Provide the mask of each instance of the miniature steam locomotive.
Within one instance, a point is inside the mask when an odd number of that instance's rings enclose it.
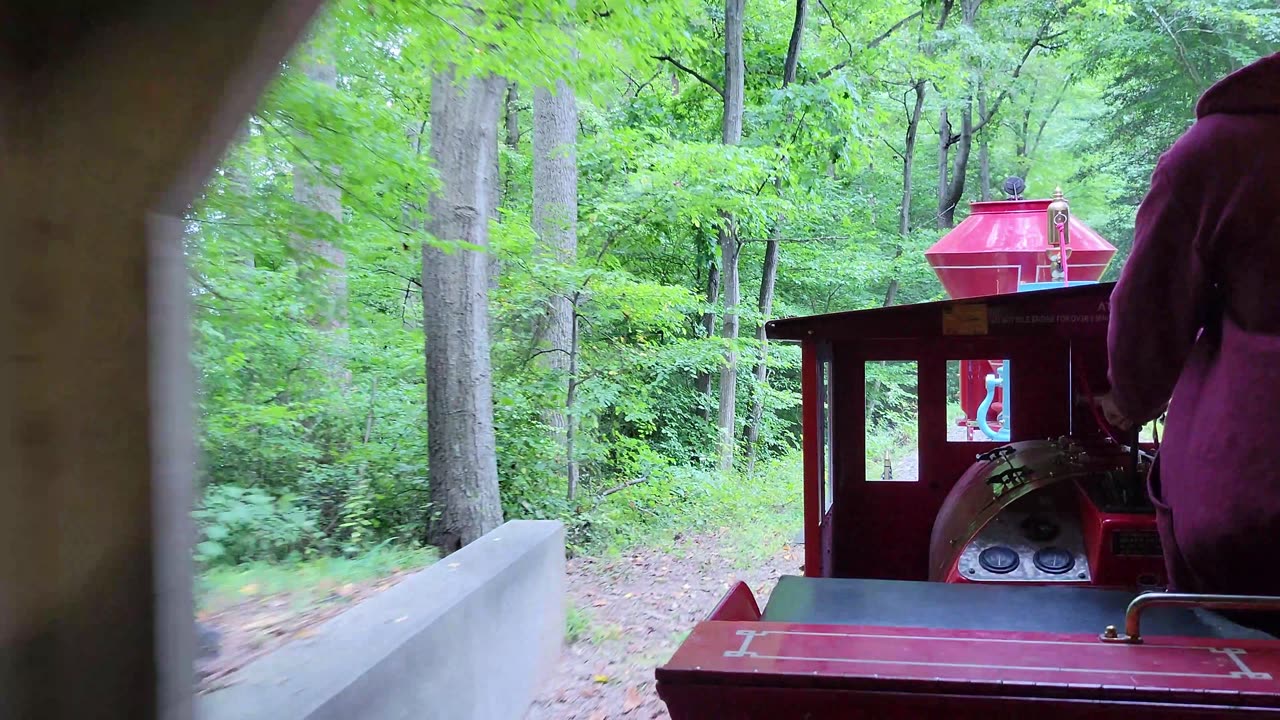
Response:
[[[1075,218],[1059,192],[1052,200],[973,203],[971,215],[925,254],[952,300],[773,321],[766,326],[770,339],[800,342],[802,358],[805,547],[803,576],[782,576],[762,611],[745,583],[736,585],[657,673],[658,689],[674,720],[713,718],[1075,717],[1136,719],[1280,714],[1280,640],[1229,622],[1212,608],[1280,608],[1278,599],[1182,595],[1164,592],[1166,580],[1155,516],[1144,481],[1156,445],[1116,435],[1087,400],[1106,386],[1106,333],[1111,285],[1097,282],[1116,250]],[[872,365],[908,363],[916,375],[916,453],[907,459],[869,455],[867,378]]]

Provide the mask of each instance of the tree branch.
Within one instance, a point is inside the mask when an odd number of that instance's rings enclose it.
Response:
[[[834,30],[838,33],[846,45],[850,57],[854,56],[855,52],[852,44],[837,22],[835,20],[833,15],[823,0],[818,0],[819,7],[823,10],[827,17],[829,22]]]
[[[653,83],[657,78],[661,76],[661,69],[657,72],[648,80],[642,83],[637,80],[624,70],[619,71],[627,78],[628,82],[635,86],[633,97],[638,97],[643,90]]]
[[[678,69],[690,75],[704,84],[716,91],[717,94],[723,98],[725,94],[724,90],[718,85],[695,70],[685,65],[668,55],[660,55],[652,58],[661,61],[666,61]]]
[[[601,495],[602,498],[640,484],[647,482],[650,478],[650,476],[646,476],[641,478],[629,481],[604,491]]]
[[[1081,4],[1084,0],[1073,0],[1065,5],[1057,15],[1046,18],[1040,27],[1033,41],[1027,46],[1018,64],[1011,75],[1010,79],[1015,80],[1019,77],[1027,62],[1037,47],[1045,47],[1044,41],[1060,36],[1064,33],[1049,34],[1049,30],[1055,20],[1064,16],[1077,6]],[[996,114],[1003,101],[1008,98],[1012,90],[1007,86],[997,97],[990,107],[987,116],[983,118],[972,128],[971,132],[975,134],[982,130]]]
[[[888,29],[872,40],[857,53],[853,52],[850,44],[850,57],[827,70],[819,73],[818,78],[825,79],[846,67],[855,60],[863,53],[874,49],[911,21],[921,16],[923,11],[917,11],[898,21]],[[820,5],[826,10],[825,4],[820,1]],[[850,42],[845,37],[845,43]],[[831,12],[827,11],[829,18]],[[842,31],[840,36],[844,37]]]
[[[1199,74],[1190,63],[1186,49],[1175,33],[1166,21],[1159,13],[1156,9],[1147,4],[1146,8],[1157,20],[1162,28],[1169,36],[1174,44],[1178,55],[1184,67],[1194,82],[1198,85],[1202,84]]]
[[[896,149],[887,139],[881,138],[885,145],[898,157],[904,161],[906,160],[906,156],[901,152]]]
[[[1060,105],[1075,79],[1075,75],[1071,74],[1063,84],[1062,88],[1046,115],[1040,121],[1034,141],[1029,150],[1028,156],[1034,155],[1037,150],[1048,122],[1049,122]]]

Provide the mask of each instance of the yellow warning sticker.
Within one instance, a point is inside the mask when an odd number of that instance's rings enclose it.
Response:
[[[960,303],[943,308],[942,322],[944,335],[988,335],[988,320],[987,305],[983,303]]]

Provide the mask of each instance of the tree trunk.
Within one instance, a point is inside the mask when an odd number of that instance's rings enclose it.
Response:
[[[939,200],[938,227],[945,229],[953,228],[955,210],[963,196],[967,173],[967,165],[971,150],[973,130],[972,121],[972,96],[966,102],[962,117],[962,127],[959,135],[953,138],[945,109],[941,111],[940,124],[939,168]],[[967,26],[972,28],[982,0],[962,0],[962,22]],[[948,152],[952,143],[958,147],[949,179],[947,174]]]
[[[431,153],[440,177],[439,187],[428,196],[429,231],[440,240],[468,242],[482,250],[456,249],[450,253],[426,244],[423,250],[423,293],[426,366],[430,494],[435,516],[430,526],[430,541],[448,555],[502,524],[494,435],[487,285],[489,212],[493,206],[496,137],[503,81],[493,75],[456,82],[453,67],[432,78],[431,127]]]
[[[888,307],[894,305],[896,301],[896,297],[900,284],[898,278],[894,277],[890,282],[887,288],[885,297],[882,304],[883,307]]]
[[[535,256],[560,266],[571,266],[576,262],[577,250],[576,224],[578,219],[576,146],[578,125],[575,95],[565,82],[559,81],[554,93],[542,88],[534,89],[534,105],[533,228],[536,234]],[[573,499],[577,484],[577,465],[570,453],[569,436],[569,421],[572,411],[569,401],[570,366],[573,353],[574,307],[567,288],[555,288],[545,315],[542,354],[538,356],[555,376],[560,387],[565,391],[555,407],[544,414],[544,420],[554,431],[564,453],[569,499]]]
[[[990,157],[988,137],[988,133],[984,130],[981,135],[979,142],[979,156],[981,201],[991,201],[991,184]],[[978,98],[978,112],[980,125],[985,128],[989,119],[987,113],[986,92],[980,90]]]
[[[706,284],[706,299],[709,309],[703,314],[702,323],[705,338],[709,338],[715,335],[716,329],[716,322],[715,307],[719,300],[720,286],[720,270],[713,258],[708,264],[708,272]],[[699,393],[707,399],[700,413],[704,420],[710,420],[709,402],[711,395],[712,375],[708,373],[700,373],[697,380],[697,388]]]
[[[1016,166],[1021,176],[1025,179],[1029,169],[1029,156],[1028,149],[1030,133],[1031,113],[1031,109],[1027,108],[1023,113],[1020,130],[1015,147]]]
[[[903,191],[900,211],[899,234],[903,237],[909,235],[911,229],[910,216],[912,202],[913,186],[914,153],[918,138],[918,130],[925,98],[926,86],[925,81],[917,81],[914,87],[915,101],[913,109],[910,115],[905,141],[905,148],[903,156]]]
[[[962,114],[962,125],[961,130],[955,141],[956,151],[949,177],[947,166],[948,147],[945,140],[950,140],[951,127],[946,117],[946,110],[942,111],[941,123],[946,137],[940,139],[939,164],[940,178],[939,189],[938,228],[948,229],[953,227],[955,210],[964,193],[967,166],[972,144],[972,112],[971,104],[966,106]]]
[[[808,0],[796,0],[796,5],[792,32],[785,61],[782,87],[785,89],[789,84],[795,82],[798,70],[798,65],[803,39],[804,29],[807,18]]]
[[[721,471],[726,472],[732,469],[735,445],[736,417],[736,390],[738,319],[739,288],[738,275],[738,236],[734,219],[726,213],[719,232],[725,306],[722,335],[728,342],[724,364],[721,370],[718,426],[720,435],[719,464]],[[744,11],[745,0],[725,0],[725,59],[724,110],[722,120],[722,141],[725,146],[737,145],[741,141],[744,104],[745,68],[743,50]]]
[[[771,317],[779,258],[779,243],[776,237],[769,240],[766,246],[758,305],[761,317],[756,336],[760,346],[760,356],[754,372],[757,389],[756,397],[753,402],[747,436],[749,452],[748,461],[748,475],[753,473],[758,450],[757,446],[763,414],[763,394],[768,388],[768,348],[766,324]],[[782,227],[778,225],[774,235]]]
[[[748,476],[753,474],[757,455],[760,427],[763,415],[763,393],[767,389],[768,375],[768,346],[766,324],[770,319],[779,258],[779,246],[778,237],[782,228],[782,217],[776,220],[773,234],[766,246],[758,304],[761,320],[755,335],[760,347],[760,355],[754,369],[755,391],[747,432],[748,452]],[[782,84],[784,91],[796,78],[808,8],[808,0],[797,0],[792,32],[784,65]],[[781,191],[781,177],[775,179],[775,189]],[[788,124],[793,120],[789,116]]]
[[[574,500],[579,479],[579,469],[576,459],[577,420],[576,405],[577,390],[580,381],[578,375],[580,339],[577,306],[575,302],[571,307],[570,326],[569,360],[565,420],[566,429],[565,440],[565,453],[568,465],[568,500]]]
[[[518,85],[513,81],[509,81],[507,87],[504,104],[505,128],[505,136],[504,141],[509,153],[513,156],[518,153],[521,137],[519,121],[519,103]],[[501,199],[509,198],[513,180],[513,173],[508,164],[508,168],[501,178],[502,190]]]
[[[313,279],[321,284],[320,298],[314,313],[314,325],[333,334],[337,352],[327,362],[337,380],[344,383],[348,379],[341,360],[341,347],[344,343],[348,324],[347,315],[347,280],[346,257],[340,246],[331,240],[320,237],[314,237],[315,233],[294,233],[293,244],[298,251],[315,255],[325,267]],[[342,189],[326,182],[324,169],[315,168],[304,158],[299,158],[294,168],[293,181],[294,200],[305,209],[326,215],[336,223],[343,221]],[[303,72],[309,80],[332,89],[337,87],[335,65],[323,60],[315,60],[304,65]],[[327,172],[337,175],[341,168],[330,167]]]
[[[518,150],[521,137],[519,121],[518,104],[519,99],[518,86],[515,82],[510,82],[508,86],[505,104],[505,142],[508,148],[513,152]]]
[[[489,221],[496,223],[501,221],[502,200],[506,191],[505,183],[501,180],[501,171],[500,154],[497,150],[497,119],[495,119],[494,135],[495,139],[495,150],[490,158],[491,170],[488,176],[491,187],[488,194],[489,203],[486,215]],[[487,292],[495,292],[499,287],[502,264],[497,253],[486,253],[488,259],[487,266]],[[504,78],[496,78],[500,105],[501,98],[505,97],[509,82]]]
[[[943,229],[952,227],[950,220],[944,218],[947,202],[949,186],[949,151],[951,144],[951,127],[946,108],[939,112],[939,127],[938,131],[939,139],[937,164],[938,176],[938,212],[936,218],[938,227]]]

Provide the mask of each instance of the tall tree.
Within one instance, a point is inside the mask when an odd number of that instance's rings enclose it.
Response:
[[[1001,105],[1010,95],[1012,88],[1036,49],[1046,47],[1046,41],[1057,34],[1051,32],[1056,22],[1081,5],[1085,0],[1069,0],[1044,17],[1008,78],[1009,85],[988,105],[979,87],[979,123],[973,123],[974,88],[966,88],[967,95],[962,108],[962,119],[960,131],[953,134],[945,106],[940,112],[938,164],[939,180],[938,226],[943,229],[953,227],[955,210],[963,196],[973,138],[993,121]],[[964,25],[972,31],[981,0],[961,0]],[[984,154],[982,162],[984,166],[984,198],[989,197],[985,188],[989,183],[989,168]],[[948,171],[948,154],[952,146],[958,148]]]
[[[498,118],[504,81],[493,75],[459,79],[453,67],[433,75],[431,102],[431,155],[439,176],[439,185],[428,197],[429,230],[435,241],[424,245],[422,275],[427,391],[429,473],[434,516],[429,534],[432,543],[448,554],[500,525],[503,517],[499,496],[493,414],[488,301],[488,225],[494,206]],[[441,248],[440,244],[463,242],[479,249]]]
[[[946,229],[953,227],[955,209],[963,195],[967,171],[967,164],[972,145],[973,129],[972,96],[965,98],[961,112],[961,127],[959,133],[953,134],[946,105],[939,112],[938,181],[938,202],[937,223],[939,228]],[[962,24],[972,32],[981,0],[961,0]],[[949,174],[949,151],[953,145],[957,147],[954,163],[954,170]],[[938,28],[943,27],[944,17]]]
[[[993,128],[987,127],[990,117],[987,106],[987,98],[985,90],[980,90],[978,97],[978,112],[979,122],[986,130],[979,135],[979,165],[980,199],[985,202],[991,200],[990,135]]]
[[[724,302],[725,308],[721,334],[727,341],[725,361],[721,369],[718,425],[720,469],[725,472],[732,468],[735,445],[736,415],[736,391],[739,284],[738,273],[739,239],[734,217],[725,212],[719,231]],[[722,143],[727,146],[737,145],[741,142],[744,107],[745,83],[745,67],[743,41],[745,0],[725,0],[725,65],[724,108],[722,118]]]
[[[314,322],[319,327],[335,334],[341,341],[347,330],[348,279],[346,254],[338,242],[323,231],[328,222],[309,219],[303,223],[303,229],[294,234],[293,241],[299,251],[313,255],[322,269],[315,275],[320,285],[317,292],[318,300]],[[293,172],[293,191],[295,201],[309,212],[320,214],[334,223],[342,223],[344,214],[342,190],[325,175],[337,176],[341,169],[337,166],[321,167],[313,163],[312,159],[299,153]],[[331,92],[337,89],[337,74],[335,64],[328,58],[318,55],[303,63],[303,74],[308,81]],[[345,382],[347,373],[335,357],[328,360],[331,370],[339,380]]]
[[[914,155],[918,139],[919,124],[921,119],[926,91],[926,82],[922,80],[914,80],[909,91],[903,95],[903,107],[907,107],[907,94],[914,95],[914,103],[907,113],[908,123],[905,135],[904,150],[900,156],[902,163],[902,193],[900,203],[898,221],[898,232],[900,243],[896,248],[894,259],[895,264],[901,257],[905,243],[911,231],[911,213],[914,178]],[[900,284],[898,273],[894,271],[886,290],[882,304],[886,307],[895,304]]]
[[[577,255],[578,180],[576,153],[578,118],[575,94],[565,81],[559,80],[554,91],[537,87],[534,92],[533,169],[533,228],[537,236],[536,254],[562,267],[573,266]],[[577,352],[574,328],[576,312],[572,298],[565,288],[555,288],[543,318],[541,335],[545,345],[539,357],[555,376],[558,385],[557,404],[548,408],[544,415],[545,421],[554,430],[563,450],[569,498],[575,497],[578,479],[578,466],[572,454],[573,409],[570,405],[571,362]]]
[[[911,210],[913,190],[914,164],[914,154],[918,139],[919,124],[922,114],[926,91],[926,81],[918,80],[913,82],[909,92],[914,98],[914,102],[908,113],[908,124],[905,135],[905,148],[901,158],[903,164],[902,193],[899,216],[898,233],[903,238],[909,235],[911,228]],[[891,282],[890,296],[884,304],[892,305],[892,295],[896,293],[897,279]],[[904,95],[903,106],[908,105]]]
[[[758,303],[760,322],[756,331],[756,338],[760,348],[760,356],[754,369],[756,392],[752,404],[747,433],[748,451],[748,475],[753,473],[758,450],[760,426],[763,416],[764,394],[768,380],[768,346],[766,324],[771,318],[779,259],[779,243],[783,218],[779,218],[774,224],[773,232],[766,245]],[[808,10],[808,0],[796,0],[792,30],[785,59],[781,87],[785,91],[796,79]],[[780,176],[775,179],[775,189],[781,191],[782,180]],[[789,116],[788,125],[794,119]]]
[[[708,256],[706,264],[705,300],[708,307],[702,316],[701,325],[705,337],[710,338],[715,335],[716,327],[716,314],[715,309],[720,297],[721,283],[720,265],[714,256]],[[698,374],[697,383],[698,392],[706,400],[699,414],[706,420],[710,419],[709,403],[712,392],[712,382],[713,376],[709,371]],[[702,240],[701,231],[698,238]]]

